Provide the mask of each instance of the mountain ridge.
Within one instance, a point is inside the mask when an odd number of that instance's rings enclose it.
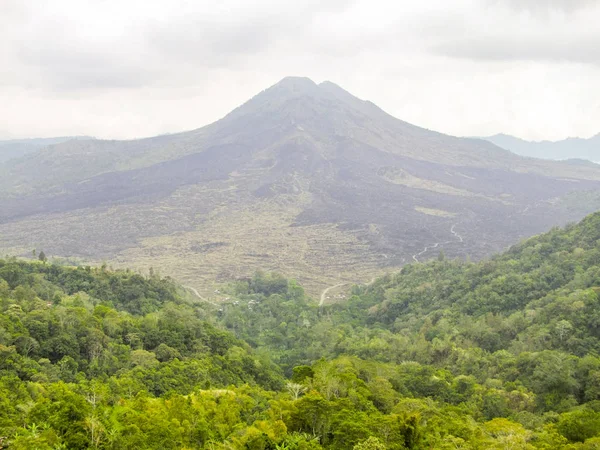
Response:
[[[594,162],[600,161],[600,133],[589,138],[571,137],[562,140],[554,141],[547,140],[535,141],[530,141],[502,133],[482,138],[499,146],[520,155],[537,158],[558,160],[582,159]]]
[[[43,248],[50,254],[79,258],[92,262],[112,261],[116,267],[130,266],[146,270],[155,266],[195,288],[259,269],[276,270],[301,280],[313,294],[340,282],[360,282],[416,259],[426,260],[442,250],[452,257],[481,258],[519,239],[577,219],[600,207],[600,167],[522,158],[485,141],[448,136],[394,118],[370,102],[361,100],[331,82],[315,83],[308,79],[290,77],[264,90],[215,123],[191,131],[130,141],[69,141],[0,167],[0,251],[18,255],[30,254],[32,248]],[[454,232],[464,237],[464,241],[456,240]]]
[[[0,164],[13,160],[38,151],[48,146],[66,142],[72,140],[84,140],[95,139],[89,136],[62,136],[64,137],[40,138],[14,139],[0,140]]]

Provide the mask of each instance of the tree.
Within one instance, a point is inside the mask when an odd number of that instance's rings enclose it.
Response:
[[[557,323],[555,328],[558,335],[561,343],[566,339],[571,332],[573,328],[572,324],[568,321],[566,320],[562,320]]]
[[[291,382],[287,382],[286,387],[291,396],[296,400],[299,398],[302,393],[306,392],[307,388],[300,384]]]
[[[410,415],[405,415],[403,422],[400,427],[400,430],[404,438],[404,444],[406,448],[411,449],[416,448],[423,436],[421,428],[421,418],[419,413],[415,413]]]
[[[305,381],[308,378],[312,379],[314,376],[314,371],[312,367],[304,365],[300,365],[302,366],[297,366],[293,368],[292,381],[300,383]]]
[[[353,448],[353,450],[386,450],[386,446],[377,438],[371,435],[368,439],[357,444]]]
[[[600,414],[589,409],[580,409],[562,415],[557,425],[558,431],[566,438],[573,442],[583,442],[588,439],[600,435]]]
[[[47,257],[44,251],[43,250],[39,253],[38,257],[39,261],[43,262],[44,264],[47,260]]]
[[[161,343],[154,352],[157,359],[161,362],[167,362],[177,358],[181,359],[181,355],[178,350],[167,345],[163,343]]]
[[[526,448],[527,442],[531,433],[520,424],[516,423],[504,418],[496,418],[487,422],[483,426],[485,433],[495,441],[494,444],[500,444],[497,446],[489,446],[489,448],[500,448],[505,449],[512,448],[516,449],[521,448]]]

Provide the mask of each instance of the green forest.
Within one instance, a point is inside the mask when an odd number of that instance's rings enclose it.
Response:
[[[448,259],[441,253],[434,262],[409,265],[370,284],[354,287],[345,301],[321,307],[294,281],[272,273],[260,273],[224,287],[229,299],[218,306],[199,301],[171,279],[105,268],[63,266],[46,261],[0,260],[0,449],[361,449],[600,449],[600,213],[579,223],[529,239],[492,258],[476,263]]]

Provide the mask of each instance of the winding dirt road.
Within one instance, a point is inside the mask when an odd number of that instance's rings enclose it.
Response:
[[[418,257],[422,255],[428,251],[428,250],[436,248],[440,245],[440,243],[436,243],[431,246],[427,246],[419,253],[412,256],[413,260],[418,263],[419,262]]]
[[[341,283],[336,285],[326,288],[323,292],[322,291],[320,298],[319,307],[322,307],[326,299],[326,296],[329,291],[336,288],[341,287],[350,283]]]
[[[426,246],[421,252],[414,255],[412,257],[413,260],[418,263],[420,262],[418,258],[425,253],[431,249],[437,248],[437,247],[454,242],[455,241],[448,241],[441,243],[438,242],[432,245]],[[455,222],[452,226],[450,230],[451,234],[461,243],[465,242],[463,238],[459,233],[455,231],[455,227],[459,224]]]
[[[456,225],[458,225],[459,224],[454,224],[451,228],[451,232],[462,244],[464,241],[461,235],[458,234],[455,230]]]
[[[193,287],[184,285],[183,287],[188,290],[190,291],[197,297],[201,300],[214,306],[219,306],[219,305],[207,299],[200,295],[200,293],[194,288]]]
[[[464,239],[455,229],[459,223],[454,223],[450,229],[450,232],[453,236],[456,239],[440,243],[438,242],[427,246],[420,252],[412,256],[413,260],[418,263],[420,262],[418,258],[424,254],[428,251],[450,243],[458,241],[459,243],[463,243]],[[352,283],[346,282],[331,286],[323,290],[320,296],[319,307],[323,306],[327,297],[328,292],[333,289],[347,285]],[[378,277],[374,277],[366,284],[367,286],[373,283]]]

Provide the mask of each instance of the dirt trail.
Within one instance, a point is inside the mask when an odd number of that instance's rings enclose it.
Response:
[[[333,286],[331,286],[323,290],[320,297],[319,307],[321,307],[323,306],[326,299],[326,296],[329,291],[336,288],[341,287],[350,283],[341,283]]]
[[[437,248],[441,245],[449,244],[456,241],[448,241],[441,243],[438,242],[432,245],[426,246],[421,252],[414,255],[412,257],[413,260],[418,263],[420,262],[418,258],[425,253],[431,249]],[[457,242],[463,243],[464,241],[463,237],[459,233],[455,231],[455,227],[459,224],[455,222],[452,226],[450,230],[451,234],[459,241]]]
[[[419,262],[418,257],[422,255],[431,249],[436,248],[440,245],[440,243],[436,243],[430,246],[427,246],[419,253],[412,256],[413,260],[418,263]]]
[[[190,291],[197,297],[201,300],[214,306],[219,306],[219,305],[207,299],[200,295],[200,293],[194,288],[193,287],[184,285],[183,287],[188,290]]]
[[[426,246],[422,251],[412,256],[413,260],[418,263],[420,262],[418,258],[429,250],[437,248],[440,246],[454,242],[464,243],[464,239],[455,229],[458,223],[451,225],[450,232],[456,240],[454,240],[443,242],[437,242],[431,245]],[[328,292],[333,289],[347,285],[352,283],[341,283],[336,285],[328,287],[322,291],[320,298],[319,306],[321,307],[324,305]],[[365,284],[366,286],[370,285],[375,282],[378,277],[374,276],[369,282]]]
[[[462,244],[464,241],[461,235],[456,232],[455,229],[456,225],[458,225],[459,224],[454,224],[451,228],[451,232]]]
[[[369,282],[365,284],[365,286],[369,286],[373,284],[379,277],[378,276],[374,276]]]

